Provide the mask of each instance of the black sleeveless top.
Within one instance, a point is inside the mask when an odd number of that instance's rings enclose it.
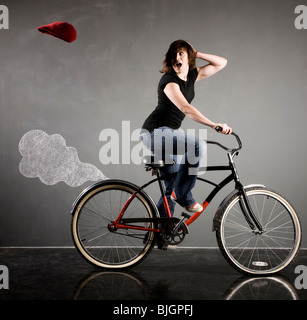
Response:
[[[148,130],[149,132],[155,129],[160,127],[165,126],[169,127],[173,129],[178,129],[181,125],[182,122],[185,117],[184,113],[170,101],[164,92],[165,86],[169,83],[174,83],[178,84],[182,93],[188,102],[191,103],[195,95],[194,86],[196,80],[198,75],[197,69],[195,68],[188,73],[187,81],[180,79],[174,71],[164,74],[161,78],[158,87],[158,105],[145,121],[142,128]]]

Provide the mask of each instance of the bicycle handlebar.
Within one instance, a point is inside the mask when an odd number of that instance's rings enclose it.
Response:
[[[228,148],[220,143],[215,141],[211,141],[207,140],[207,143],[210,144],[215,144],[217,145],[228,152],[234,153],[242,148],[242,143],[238,135],[234,132],[232,132],[231,135],[235,136],[236,139],[238,143],[238,147],[232,149]],[[218,132],[220,132],[222,131],[222,127],[218,126],[214,129]]]

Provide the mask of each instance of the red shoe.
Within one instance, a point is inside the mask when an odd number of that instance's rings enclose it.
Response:
[[[198,212],[202,212],[204,210],[202,205],[196,202],[195,204],[189,207],[185,207],[185,209],[189,212],[194,212],[194,213]],[[177,202],[177,199],[175,194],[173,190],[170,198],[171,198],[172,202],[173,201]]]
[[[195,204],[189,207],[184,208],[189,212],[193,212],[195,213],[204,211],[203,210],[203,206],[200,204],[196,202]]]
[[[176,202],[177,200],[176,196],[174,192],[175,191],[172,191],[171,195],[170,199],[171,197],[171,200]]]

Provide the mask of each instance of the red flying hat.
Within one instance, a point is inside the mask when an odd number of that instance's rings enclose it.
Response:
[[[59,38],[69,43],[73,42],[77,37],[77,33],[75,28],[70,24],[66,22],[55,22],[50,24],[38,27],[38,31],[42,33],[46,33],[58,38]]]

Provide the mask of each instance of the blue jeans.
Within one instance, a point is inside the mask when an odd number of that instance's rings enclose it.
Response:
[[[152,152],[152,154],[162,158],[168,165],[160,169],[161,174],[162,176],[170,173],[177,172],[177,174],[166,178],[164,181],[165,189],[165,194],[167,198],[171,213],[173,216],[175,204],[170,198],[172,191],[174,190],[177,200],[176,202],[183,207],[189,207],[195,204],[196,201],[194,199],[191,191],[195,184],[201,159],[206,154],[206,144],[204,140],[200,140],[196,137],[187,135],[181,130],[177,130],[166,127],[161,127],[149,132],[141,133],[141,139],[146,147]],[[161,217],[167,216],[163,204],[162,196],[157,205]]]

